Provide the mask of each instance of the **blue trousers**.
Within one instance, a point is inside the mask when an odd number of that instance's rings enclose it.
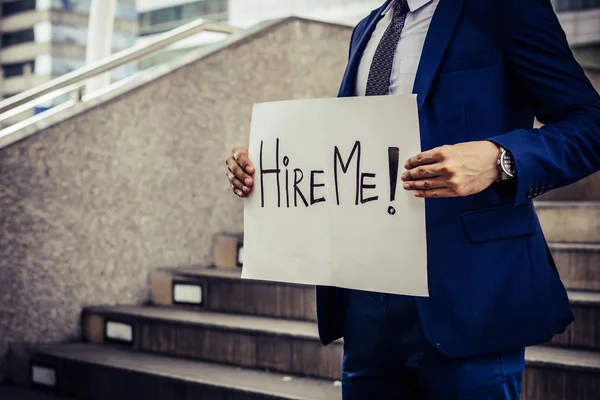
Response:
[[[344,352],[342,382],[343,400],[402,400],[406,399],[439,400],[519,400],[524,363],[524,349],[498,354],[488,355],[465,359],[453,359],[445,357],[429,344],[422,334],[414,298],[353,290],[348,292],[345,322]]]

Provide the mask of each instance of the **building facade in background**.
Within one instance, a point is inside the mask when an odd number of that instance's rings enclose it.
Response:
[[[150,35],[164,32],[184,24],[195,20],[201,18],[217,21],[228,21],[228,0],[137,0],[137,5],[139,14],[140,32],[140,36]]]
[[[92,0],[0,0],[0,97],[7,97],[85,65],[85,50],[87,35],[88,16]],[[371,11],[382,4],[384,0],[117,0],[115,31],[113,39],[113,51],[119,51],[137,43],[150,40],[158,35],[199,18],[224,22],[244,28],[249,27],[266,20],[286,17],[293,15],[338,23],[354,25]],[[600,0],[551,0],[577,58],[597,87],[600,87]],[[213,33],[203,33],[182,41],[142,61],[138,67],[143,69],[182,55],[192,49],[221,40],[225,36]],[[135,72],[136,66],[131,65],[112,72],[113,79],[120,79]]]
[[[265,20],[285,17],[292,15],[338,23],[354,25],[367,16],[370,12],[383,4],[384,0],[229,0],[230,14],[229,22],[235,26],[248,27]]]
[[[383,0],[229,0],[229,17],[228,22],[236,26],[245,27],[251,26],[264,20],[284,17],[292,15],[354,25],[383,3]],[[571,45],[575,55],[594,83],[596,88],[600,88],[600,0],[551,0]]]
[[[0,96],[8,97],[81,67],[85,65],[89,15],[91,0],[0,0],[0,68],[2,72],[0,80]],[[117,0],[115,28],[113,39],[113,51],[119,51],[134,45],[138,36],[139,26],[135,0]],[[136,66],[128,66],[112,72],[113,79],[120,79],[135,72]]]
[[[355,25],[373,10],[382,4],[384,0],[229,0],[229,23],[237,26],[248,27],[267,19],[279,18],[294,15],[339,23]],[[576,57],[595,84],[596,88],[600,88],[600,0],[551,0],[563,26]]]

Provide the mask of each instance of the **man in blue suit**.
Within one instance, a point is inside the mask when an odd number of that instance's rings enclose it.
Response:
[[[525,347],[549,341],[555,334],[563,332],[573,319],[569,302],[538,222],[531,200],[547,191],[573,183],[600,170],[600,98],[574,59],[549,0],[389,0],[358,24],[352,33],[349,60],[338,96],[379,95],[417,93],[423,152],[406,160],[403,188],[426,200],[426,215],[430,298],[418,298],[322,287],[317,288],[317,306],[320,335],[324,345],[344,336],[343,399],[519,399]],[[235,148],[227,161],[227,175],[235,193],[242,198],[252,191],[254,167],[243,148]],[[544,124],[543,128],[533,129],[534,117]]]

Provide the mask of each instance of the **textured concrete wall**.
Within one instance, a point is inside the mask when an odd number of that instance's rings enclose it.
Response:
[[[247,144],[252,104],[265,101],[335,96],[346,62],[350,28],[296,20],[287,20],[125,94],[117,99],[92,109],[0,150],[0,372],[7,346],[14,341],[40,342],[61,341],[79,336],[79,314],[82,306],[96,304],[139,303],[147,297],[146,279],[149,272],[158,267],[211,263],[212,235],[221,232],[240,232],[242,228],[242,202],[232,196],[224,174],[224,159],[234,145]]]

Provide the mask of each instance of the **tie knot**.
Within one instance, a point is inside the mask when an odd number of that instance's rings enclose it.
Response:
[[[394,13],[395,15],[408,13],[409,11],[408,1],[406,0],[394,0],[394,6],[393,4],[394,9]]]

